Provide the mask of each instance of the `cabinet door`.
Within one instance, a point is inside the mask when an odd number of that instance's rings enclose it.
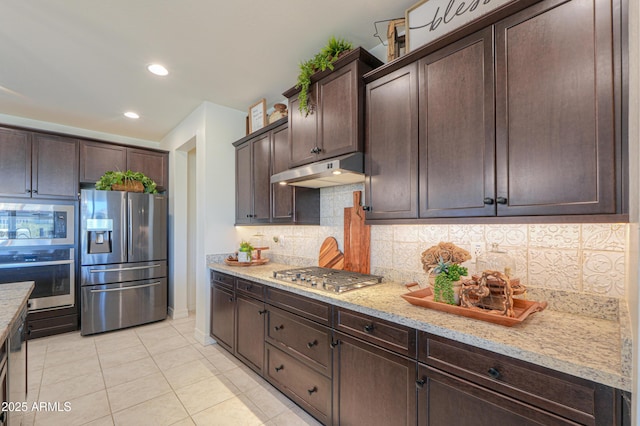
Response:
[[[317,93],[317,87],[315,84],[311,86],[308,98],[308,103],[312,111],[307,115],[299,110],[298,94],[289,99],[289,116],[288,120],[289,130],[289,147],[290,151],[289,162],[289,167],[297,166],[313,162],[317,157],[313,149],[317,147],[317,125],[318,109],[316,93]]]
[[[79,160],[78,151],[78,140],[41,134],[34,134],[32,152],[32,197],[50,197],[70,199],[77,199],[79,190],[78,181]]]
[[[251,143],[248,142],[236,148],[236,224],[246,224],[251,223],[252,207],[252,177],[251,148]]]
[[[611,2],[587,0],[545,0],[496,24],[496,145],[498,215],[576,214],[615,213],[615,146],[612,20]]]
[[[233,352],[235,320],[235,298],[233,292],[224,289],[215,285],[211,285],[211,305],[210,332],[211,336],[219,342],[225,348]]]
[[[362,125],[361,113],[363,94],[363,88],[358,73],[358,61],[354,61],[349,66],[339,69],[317,83],[319,103],[318,118],[319,122],[318,135],[319,142],[318,147],[320,149],[318,158],[328,158],[361,150],[362,144],[362,137],[361,133]]]
[[[419,364],[418,379],[416,383],[418,390],[418,424],[433,426],[448,426],[453,424],[461,426],[530,425],[577,425],[575,423],[471,383],[456,377]]]
[[[127,148],[121,146],[104,143],[87,141],[80,141],[80,183],[94,183],[99,180],[104,173],[108,171],[127,171]]]
[[[248,297],[237,295],[236,300],[236,343],[235,347],[237,356],[243,360],[248,365],[257,372],[261,373],[264,361],[264,346],[265,334],[264,329],[265,319],[265,303]]]
[[[335,333],[339,343],[334,349],[334,374],[333,378],[334,412],[334,422],[338,424],[353,425],[416,425],[416,389],[415,385],[416,369],[416,361],[387,351],[340,333]]]
[[[419,61],[420,109],[420,217],[443,217],[495,215],[494,188],[494,102],[493,51],[492,28],[487,28],[440,50]]]
[[[136,172],[141,172],[153,180],[156,184],[159,190],[166,189],[168,186],[168,154],[138,149],[128,148],[127,151],[127,169]]]
[[[252,187],[253,203],[251,223],[262,223],[269,222],[270,218],[271,194],[271,185],[270,181],[271,173],[271,159],[270,155],[271,149],[270,132],[251,142],[252,148]]]
[[[367,180],[365,186],[365,200],[370,209],[366,214],[366,219],[383,219],[416,218],[418,211],[418,114],[417,69],[414,63],[395,72],[368,84],[366,88],[367,114],[366,112],[367,138],[365,152],[365,164]]]
[[[31,197],[31,141],[29,132],[0,128],[0,183],[0,195],[4,196],[19,197]]]
[[[293,187],[288,185],[272,184],[272,222],[285,223],[293,221]],[[289,150],[288,129],[287,125],[284,125],[273,130],[271,139],[272,145],[272,174],[279,173],[288,169],[289,157]]]

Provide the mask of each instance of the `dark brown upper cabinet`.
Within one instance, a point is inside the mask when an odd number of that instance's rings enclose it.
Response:
[[[418,62],[420,88],[419,141],[420,163],[419,172],[420,201],[419,216],[426,217],[482,216],[495,214],[495,202],[484,202],[494,199],[495,177],[494,150],[495,144],[494,121],[494,109],[493,44],[491,27],[461,40],[422,59]]]
[[[496,24],[496,163],[498,215],[575,214],[616,213],[615,117],[612,6],[611,1],[575,0],[548,0],[531,7]]]
[[[584,215],[583,219],[626,214],[625,190],[627,174],[624,158],[621,115],[622,59],[621,44],[616,36],[620,23],[613,13],[615,6],[609,1],[569,0],[544,0],[506,17],[500,15],[486,27],[433,49],[428,46],[410,54],[415,60],[402,68],[393,65],[367,75],[367,143],[366,147],[368,220],[418,220],[503,217],[528,217],[530,221],[538,221],[550,216]],[[413,64],[417,64],[418,119],[411,109],[409,82]],[[419,161],[418,172],[413,172],[416,140]]]
[[[236,148],[236,224],[265,223],[270,221],[270,179],[271,145],[270,133],[264,133],[245,142]]]
[[[335,62],[333,71],[327,70],[313,76],[308,101],[311,111],[308,115],[299,111],[298,89],[293,88],[284,93],[289,102],[289,133],[290,149],[289,168],[324,159],[362,150],[364,135],[363,127],[364,113],[364,85],[362,81],[363,74],[382,64],[379,60],[361,48],[356,48],[343,56]]]
[[[287,119],[283,118],[258,131],[235,142],[236,152],[236,224],[256,224],[271,223],[320,224],[320,205],[319,189],[304,188],[270,183],[271,175],[288,169],[289,153],[289,144]]]
[[[0,195],[5,196],[31,198],[77,199],[78,193],[78,143],[76,139],[36,133],[20,130],[0,128],[0,179],[3,183],[0,190]]]
[[[168,154],[160,152],[137,148],[132,148],[106,143],[82,140],[80,144],[80,183],[95,183],[106,171],[122,171],[131,170],[135,172],[141,172],[154,181],[160,191],[168,188]]]
[[[412,63],[367,85],[366,92],[367,113],[366,118],[368,132],[365,150],[365,172],[366,176],[365,191],[365,200],[372,209],[365,214],[368,219],[416,218],[418,209],[418,93],[417,64]]]

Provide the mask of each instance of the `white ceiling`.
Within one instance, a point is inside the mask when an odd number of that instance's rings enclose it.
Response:
[[[381,42],[374,36],[374,21],[402,17],[405,10],[418,0],[291,0],[269,1],[247,0],[0,0],[0,113],[157,142],[205,100],[243,111],[261,98],[266,98],[268,107],[283,99],[282,93],[296,83],[298,63],[311,57],[325,45],[330,36],[342,37],[369,50]],[[146,65],[153,62],[163,63],[171,73],[166,77],[157,77],[146,71]],[[141,118],[135,122],[122,116],[127,110],[139,112]],[[377,26],[383,38],[387,31],[383,23]]]

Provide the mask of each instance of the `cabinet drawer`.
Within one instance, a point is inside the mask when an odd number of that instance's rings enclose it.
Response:
[[[334,322],[336,329],[360,338],[361,339],[375,344],[403,355],[415,358],[416,354],[416,330],[363,314],[338,308],[336,308]]]
[[[233,276],[224,274],[216,271],[211,271],[210,277],[212,285],[214,283],[223,287],[225,287],[230,290],[233,290],[235,280]]]
[[[236,282],[236,288],[237,292],[256,298],[260,300],[264,300],[264,286],[261,284],[241,279],[238,278]]]
[[[331,380],[298,361],[289,355],[268,344],[266,346],[267,355],[266,376],[278,388],[311,414],[322,422],[328,425],[331,415]]]
[[[419,360],[431,366],[466,379],[472,382],[560,415],[583,424],[595,424],[595,419],[600,417],[602,413],[610,412],[616,391],[612,388],[542,367],[436,336],[420,333]]]
[[[266,338],[268,342],[304,361],[316,370],[329,377],[331,376],[331,338],[330,329],[271,306],[268,310]]]
[[[266,301],[271,304],[311,320],[327,325],[331,325],[331,305],[289,292],[266,287]]]

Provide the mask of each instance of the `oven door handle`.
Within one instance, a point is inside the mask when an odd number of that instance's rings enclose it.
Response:
[[[91,273],[114,272],[130,271],[135,270],[141,270],[148,269],[157,268],[161,266],[160,264],[153,264],[155,265],[141,266],[133,267],[121,268],[99,269],[92,269],[88,271]]]
[[[157,282],[141,285],[125,287],[121,287],[108,289],[95,290],[93,289],[89,291],[92,293],[100,293],[109,292],[122,291],[150,287],[162,284],[159,280],[158,282]]]
[[[73,264],[74,260],[72,259],[70,260],[51,261],[45,262],[26,262],[16,263],[4,264],[0,264],[0,269],[21,268],[33,267],[38,266],[45,266],[62,265]]]

